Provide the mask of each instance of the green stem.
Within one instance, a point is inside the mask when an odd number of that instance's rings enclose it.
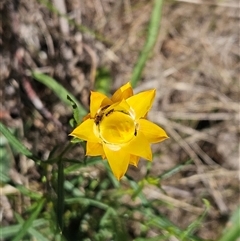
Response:
[[[61,153],[60,153],[59,157],[61,157],[62,158],[73,146],[71,142],[70,141]]]
[[[133,70],[131,81],[132,86],[135,87],[141,76],[147,60],[154,46],[157,39],[160,27],[161,18],[161,14],[162,10],[163,0],[155,0],[153,7],[153,8],[149,25],[148,35],[144,46],[137,61]]]
[[[60,160],[58,162],[58,168],[57,191],[57,219],[60,230],[62,232],[63,227],[63,223],[64,205],[64,168],[62,159],[60,157]]]

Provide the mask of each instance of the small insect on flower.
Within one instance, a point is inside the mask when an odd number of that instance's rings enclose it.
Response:
[[[142,157],[150,161],[152,160],[151,144],[154,143],[160,142],[168,138],[168,137],[165,131],[157,125],[147,120],[146,116],[151,108],[155,95],[155,89],[146,91],[133,95],[133,90],[129,82],[116,91],[111,98],[109,98],[103,94],[96,92],[91,92],[90,99],[90,112],[79,126],[74,129],[70,135],[78,138],[87,141],[86,155],[93,156],[97,156],[99,155],[107,159],[115,177],[119,180],[126,172],[129,164],[137,167],[140,157]]]

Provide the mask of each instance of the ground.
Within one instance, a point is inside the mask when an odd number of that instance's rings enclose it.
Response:
[[[155,177],[179,164],[189,161],[178,173],[162,181],[161,185],[164,193],[151,187],[143,190],[150,199],[159,199],[168,204],[165,208],[161,205],[160,210],[183,229],[204,210],[203,197],[211,202],[210,212],[197,234],[204,239],[216,239],[221,233],[231,213],[235,211],[239,203],[239,72],[240,68],[239,61],[239,1],[195,1],[179,0],[164,2],[160,31],[154,48],[135,90],[137,92],[147,89],[156,88],[157,94],[152,111],[148,114],[148,118],[163,127],[170,137],[167,141],[153,146],[155,157],[150,171],[151,175]],[[68,123],[72,116],[71,108],[66,107],[50,90],[31,77],[31,71],[37,71],[53,77],[79,100],[86,109],[89,105],[89,91],[98,88],[112,92],[131,79],[133,69],[146,38],[153,1],[137,0],[116,1],[112,0],[66,1],[55,0],[52,2],[74,22],[68,21],[46,6],[45,1],[23,0],[18,2],[3,0],[0,4],[1,13],[0,64],[0,96],[1,100],[0,121],[15,131],[24,144],[44,159],[48,156],[54,146],[63,144],[70,140],[68,136],[72,129]],[[39,180],[41,173],[30,160],[21,157],[17,159],[12,157],[10,165],[10,179],[16,183],[23,183],[27,186],[31,182]],[[17,209],[9,204],[6,194],[2,196],[2,208],[9,209],[3,216],[1,221],[4,225],[13,221],[12,211]],[[147,172],[145,163],[143,159],[138,168],[131,168],[127,173],[135,180],[141,180]],[[83,155],[78,148],[72,156]],[[94,38],[92,31],[98,33]],[[21,207],[16,211],[21,212]]]

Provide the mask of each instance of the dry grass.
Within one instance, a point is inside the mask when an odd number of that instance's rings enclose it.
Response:
[[[149,187],[145,190],[150,199],[159,199],[172,206],[171,210],[161,207],[161,211],[176,223],[183,227],[196,218],[203,209],[201,198],[209,199],[212,205],[209,216],[199,232],[200,236],[207,239],[216,239],[224,226],[228,216],[239,204],[239,73],[240,68],[239,61],[239,10],[238,1],[187,1],[179,0],[175,2],[165,1],[160,34],[152,55],[145,69],[143,77],[135,92],[153,87],[157,89],[157,96],[153,110],[148,118],[164,127],[171,138],[163,144],[154,146],[156,155],[151,172],[154,177],[180,163],[192,158],[193,163],[185,167],[181,172],[162,182],[163,193]],[[64,5],[65,1],[55,0],[62,12],[67,12],[70,18],[99,32],[104,36],[108,43],[94,39],[90,34],[79,32],[63,18],[59,19],[57,15],[49,12],[46,7],[33,0],[20,2],[17,12],[14,5],[5,0],[0,5],[3,14],[0,40],[1,52],[0,60],[1,82],[0,96],[3,101],[0,118],[11,127],[17,127],[23,132],[23,123],[30,125],[24,136],[25,144],[34,149],[41,157],[47,156],[54,144],[66,142],[68,129],[56,130],[53,122],[47,120],[29,104],[29,99],[21,89],[19,66],[16,66],[16,51],[23,48],[24,68],[21,73],[28,74],[29,70],[39,70],[52,76],[73,93],[84,105],[88,106],[88,91],[93,88],[97,69],[101,67],[109,68],[112,79],[111,90],[115,89],[129,80],[135,62],[145,39],[147,24],[152,6],[151,1],[141,0],[112,1],[108,0],[70,1]],[[38,84],[32,83],[33,87],[44,104],[54,117],[65,126],[71,114],[49,91]],[[27,184],[38,175],[31,161],[21,158],[17,164],[12,160],[12,177],[14,182]],[[11,206],[6,196],[2,196],[3,209],[9,210],[3,218],[8,222],[12,220]],[[143,165],[138,169],[130,170],[128,174],[139,180],[146,171]],[[30,123],[33,115],[34,122]]]

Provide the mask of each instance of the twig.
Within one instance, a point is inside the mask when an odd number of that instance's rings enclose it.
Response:
[[[53,2],[56,8],[59,12],[61,14],[60,17],[59,21],[61,32],[66,36],[70,35],[69,34],[69,27],[67,19],[61,16],[61,15],[65,15],[67,11],[66,12],[66,8],[65,1],[63,0],[53,0]]]
[[[181,112],[166,112],[165,115],[169,118],[185,120],[209,120],[213,121],[220,120],[239,120],[239,115],[234,113],[228,113],[224,112],[220,113],[199,113]],[[154,113],[157,114],[157,112]]]
[[[91,59],[92,63],[90,73],[90,89],[94,89],[94,83],[96,75],[97,66],[97,62],[98,62],[97,56],[93,49],[88,45],[87,44],[83,44],[83,47],[85,50],[89,55]]]
[[[38,23],[43,35],[45,39],[48,50],[48,52],[49,56],[53,57],[55,54],[54,46],[53,41],[53,40],[50,33],[49,32],[45,22],[43,19],[43,16],[39,13],[35,15],[37,16],[36,17],[38,21],[36,22]]]
[[[24,49],[20,47],[21,48],[18,48],[15,54],[15,59],[17,67],[17,69],[22,76],[22,78],[20,81],[20,82],[26,93],[28,97],[37,110],[47,119],[52,121],[60,128],[62,128],[62,124],[45,108],[42,102],[32,87],[29,80],[27,76],[25,76],[23,69],[23,65]]]
[[[240,6],[240,5],[233,2],[226,2],[228,3],[215,1],[204,2],[201,0],[177,0],[175,1],[181,2],[193,4],[197,4],[210,5],[214,5],[224,7],[235,8],[239,8]]]
[[[228,176],[229,177],[234,178],[234,177],[239,179],[238,174],[239,176],[239,171],[232,171],[226,170],[222,168],[218,169],[213,171],[207,172],[203,174],[197,174],[187,177],[179,179],[174,181],[170,181],[171,184],[180,184],[185,185],[189,183],[194,184],[197,182],[201,181],[202,179],[203,178],[208,177],[206,178],[211,178],[220,177],[224,178]]]
[[[224,214],[228,212],[228,209],[226,205],[223,200],[223,198],[221,194],[217,189],[215,183],[213,180],[205,176],[204,177],[205,172],[205,168],[200,159],[194,151],[189,143],[186,142],[174,129],[166,118],[162,116],[160,119],[158,115],[158,119],[155,121],[157,122],[161,122],[161,124],[164,124],[165,128],[169,134],[182,148],[190,157],[194,162],[196,166],[198,174],[202,174],[201,179],[203,183],[206,187],[214,199],[221,213]],[[155,114],[151,115],[151,119],[156,119],[156,118],[153,117],[157,115],[153,115]]]
[[[167,203],[170,203],[176,207],[181,208],[190,212],[196,213],[197,214],[201,214],[204,210],[203,208],[197,207],[194,206],[187,203],[183,201],[181,201],[171,197],[159,192],[159,189],[156,190],[153,186],[147,185],[143,188],[143,192],[148,198],[149,199],[156,199],[161,200]]]
[[[51,120],[60,128],[62,128],[62,126],[61,122],[54,117],[44,106],[42,102],[32,87],[29,81],[26,77],[23,77],[22,80],[22,85],[28,97],[31,101],[32,103],[39,112],[47,119]]]

